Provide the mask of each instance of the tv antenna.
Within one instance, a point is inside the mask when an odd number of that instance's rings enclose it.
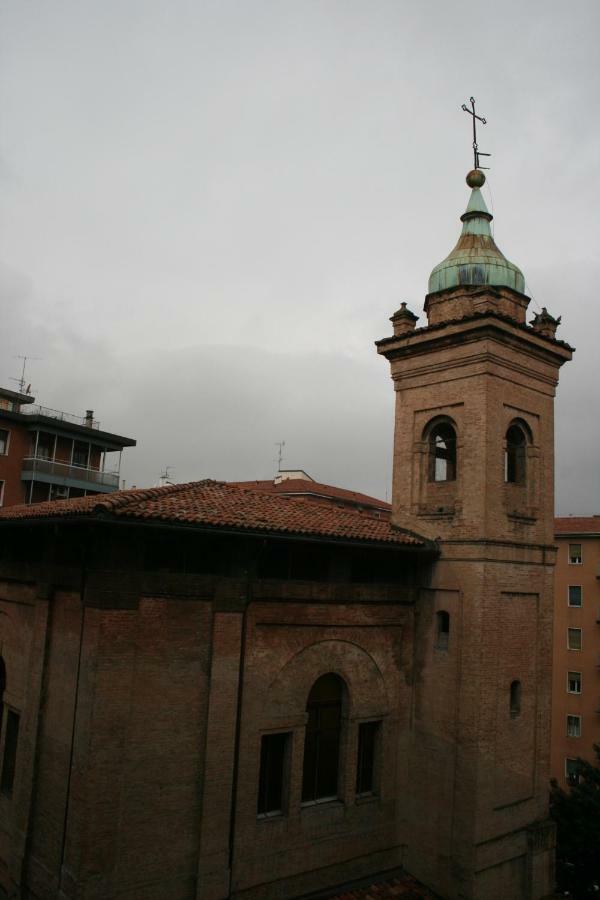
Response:
[[[31,394],[31,384],[28,384],[26,380],[25,375],[27,361],[41,360],[41,358],[21,355],[14,356],[14,358],[23,360],[21,376],[22,377],[18,378],[11,377],[10,380],[16,382],[19,386],[20,393],[25,394]]]
[[[474,156],[474,168],[477,169],[483,168],[487,169],[490,167],[480,167],[480,156],[484,156],[488,157],[492,154],[479,151],[478,147],[476,129],[476,122],[480,121],[483,125],[487,124],[487,120],[483,117],[476,114],[475,109],[475,98],[471,96],[469,100],[471,106],[470,110],[466,104],[462,105],[461,109],[472,116],[473,136],[473,141],[472,145]]]
[[[285,446],[285,442],[283,440],[279,442],[275,442],[275,446],[278,446],[279,450],[278,455],[278,472],[282,471],[281,470],[281,466],[283,459],[283,447]]]
[[[173,485],[173,482],[169,479],[171,479],[171,470],[174,468],[171,466],[166,466],[164,471],[160,475],[160,480],[162,484]]]

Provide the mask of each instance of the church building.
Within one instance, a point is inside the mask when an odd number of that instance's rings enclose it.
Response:
[[[573,351],[555,337],[557,321],[544,310],[527,325],[524,276],[496,247],[481,190],[485,175],[477,168],[466,177],[470,193],[457,246],[431,273],[422,329],[404,303],[392,317],[393,334],[376,344],[390,365],[396,400],[392,511],[367,502],[340,502],[309,484],[300,492],[208,481],[9,508],[0,513],[0,884],[28,900],[267,900],[334,895],[339,885],[403,868],[446,900],[540,900],[553,890],[554,829],[548,819],[553,599],[553,403],[559,369]]]

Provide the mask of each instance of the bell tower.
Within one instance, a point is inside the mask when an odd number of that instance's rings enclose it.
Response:
[[[396,395],[392,512],[393,523],[438,540],[441,553],[428,587],[422,591],[415,612],[414,676],[411,732],[407,737],[407,788],[400,830],[406,830],[406,868],[447,898],[482,900],[495,896],[521,900],[537,900],[552,892],[554,831],[548,815],[553,587],[554,398],[560,366],[572,357],[572,349],[554,336],[559,322],[544,310],[527,323],[528,299],[522,272],[499,251],[491,232],[491,217],[481,193],[486,177],[477,167],[465,179],[471,191],[456,247],[431,273],[425,303],[426,327],[416,328],[417,317],[404,305],[391,317],[394,335],[377,342],[378,352],[389,361]]]

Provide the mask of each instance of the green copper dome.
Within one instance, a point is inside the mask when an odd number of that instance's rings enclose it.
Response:
[[[460,217],[463,224],[462,231],[457,244],[450,254],[432,270],[429,280],[428,292],[432,293],[461,285],[485,285],[504,286],[521,293],[525,292],[524,276],[519,268],[505,258],[495,243],[490,230],[490,223],[493,217],[488,211],[480,189],[486,179],[480,170],[473,170],[467,177],[467,184],[473,188],[466,212]]]

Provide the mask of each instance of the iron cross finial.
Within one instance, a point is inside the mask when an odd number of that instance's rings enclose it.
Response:
[[[473,144],[472,144],[474,156],[474,169],[487,168],[488,167],[480,167],[480,156],[490,156],[491,154],[480,151],[478,149],[476,130],[476,120],[479,120],[484,126],[487,120],[483,117],[476,114],[475,109],[475,97],[470,97],[471,110],[466,104],[462,104],[462,110],[468,113],[472,116],[473,132]]]

